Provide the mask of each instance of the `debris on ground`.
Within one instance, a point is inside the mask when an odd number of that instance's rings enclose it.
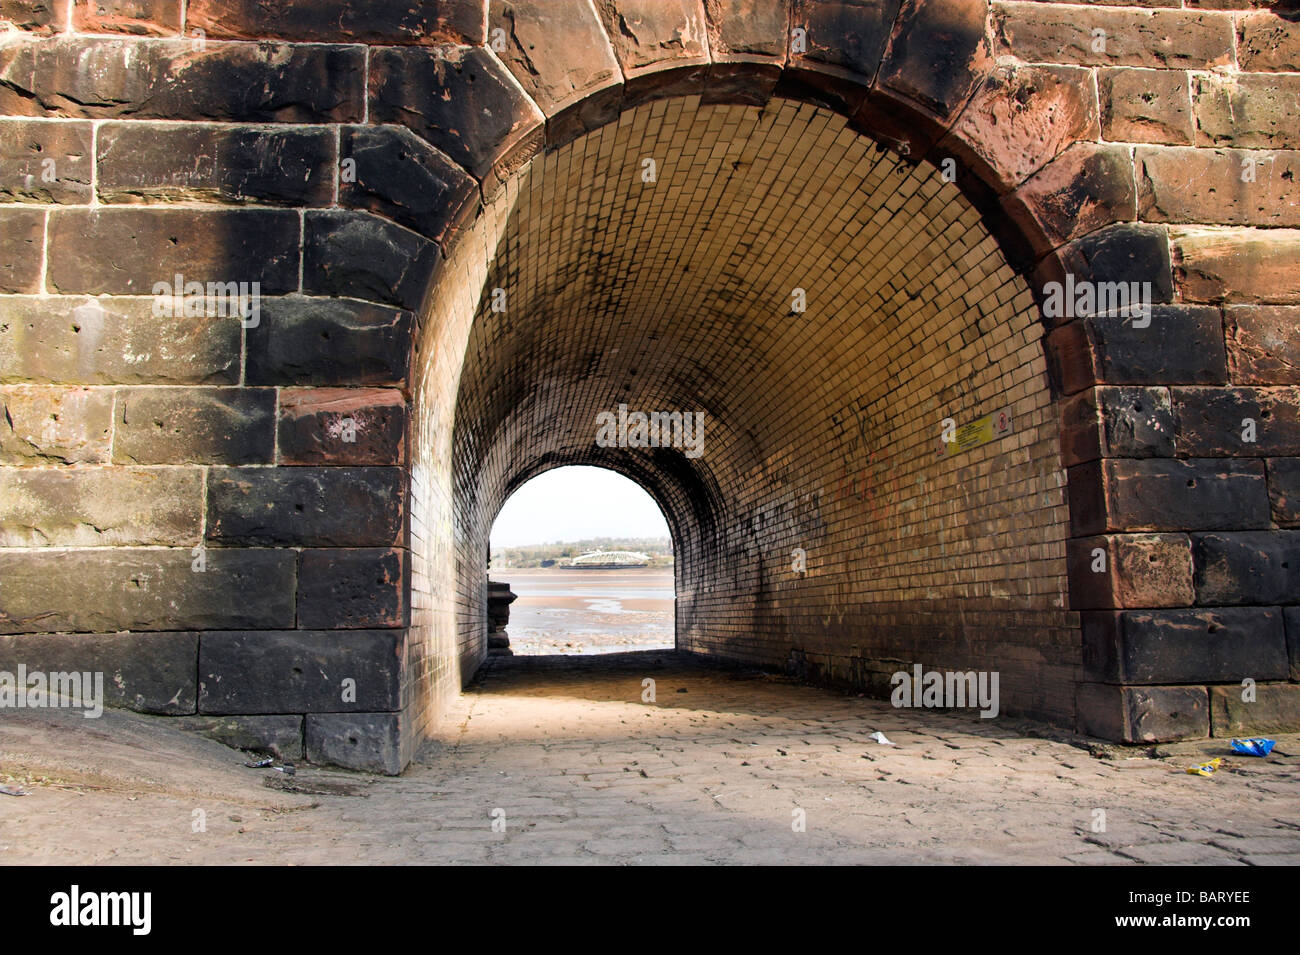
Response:
[[[20,788],[15,786],[0,785],[0,794],[12,796],[24,796],[29,794],[29,791]]]
[[[873,740],[878,743],[884,745],[896,745],[892,741],[888,740],[882,732],[877,731],[870,734],[868,738]]]
[[[1188,774],[1203,776],[1208,777],[1214,774],[1225,761],[1221,758],[1216,757],[1208,762],[1189,767],[1184,771]]]
[[[1267,757],[1272,751],[1276,743],[1274,739],[1262,738],[1231,739],[1232,750],[1243,755],[1258,757]]]

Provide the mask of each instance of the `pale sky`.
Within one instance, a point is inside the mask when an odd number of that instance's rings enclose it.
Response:
[[[533,479],[518,489],[505,503],[491,531],[492,548],[606,537],[669,537],[670,533],[661,512],[651,497],[632,481],[606,469],[581,466],[555,468]]]

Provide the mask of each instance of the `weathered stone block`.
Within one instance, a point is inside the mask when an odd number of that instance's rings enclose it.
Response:
[[[121,33],[139,36],[179,36],[182,17],[182,0],[97,0],[91,3],[72,3],[72,23],[75,30],[81,33]]]
[[[0,464],[17,465],[46,464],[85,464],[108,463],[112,428],[113,393],[107,389],[40,387],[0,387]]]
[[[1216,737],[1238,737],[1300,732],[1300,683],[1259,683],[1255,688],[1255,699],[1251,702],[1243,701],[1241,686],[1221,686],[1209,688],[1212,734]]]
[[[1156,306],[1152,307],[1149,327],[1135,329],[1132,318],[1104,316],[1087,319],[1086,326],[1095,350],[1099,380],[1117,384],[1221,384],[1227,382],[1227,362],[1220,313],[1211,307]]]
[[[54,116],[302,123],[359,122],[364,114],[364,49],[358,46],[267,43],[210,43],[197,51],[191,38],[140,40],[66,36],[47,41],[12,44],[0,50],[0,113],[27,116]]]
[[[1175,229],[1170,233],[1176,282],[1184,302],[1300,303],[1300,229]]]
[[[1146,289],[1152,303],[1169,303],[1174,299],[1168,234],[1163,226],[1115,224],[1088,235],[1064,247],[1060,254],[1060,265],[1066,272],[1073,273],[1076,281],[1087,280],[1096,283],[1149,283]]]
[[[51,468],[0,469],[0,500],[5,502],[0,514],[0,547],[181,545],[198,545],[203,511],[203,476],[200,468],[93,468]]]
[[[40,631],[198,630],[237,627],[293,627],[297,555],[291,550],[208,549],[195,556],[190,549],[117,549],[101,550],[47,550],[0,553],[0,631],[7,634]]]
[[[15,672],[20,663],[30,671],[103,673],[104,704],[155,714],[188,714],[196,712],[197,684],[198,634],[193,632],[156,632],[148,633],[65,634],[24,634],[0,636],[0,670]]]
[[[168,124],[162,123],[108,122],[100,127],[97,140],[98,166],[97,191],[102,202],[127,203],[168,201],[189,202],[252,202],[300,206],[329,205],[333,200],[336,174],[334,133],[326,129],[271,128],[197,123]]]
[[[280,393],[278,451],[280,464],[331,464],[378,465],[403,464],[405,459],[406,402],[399,391],[388,389],[285,388]]]
[[[1273,518],[1278,525],[1290,527],[1300,526],[1300,458],[1275,458],[1267,461],[1267,478]]]
[[[330,210],[306,212],[303,257],[303,290],[308,293],[352,297],[383,302],[414,310],[419,309],[441,263],[441,255],[437,244],[416,233],[366,213]]]
[[[941,148],[964,161],[994,192],[1003,193],[1018,185],[1077,141],[1099,139],[1098,106],[1087,71],[1077,67],[1033,66],[1005,64],[995,68],[971,97],[970,103],[953,126],[951,135],[941,142]]]
[[[344,176],[339,186],[339,202],[347,207],[363,209],[385,216],[438,242],[445,242],[479,206],[478,184],[460,167],[410,131],[396,126],[373,127],[344,127],[341,133],[340,161],[353,160],[355,164],[354,177]]]
[[[1297,100],[1300,96],[1300,74],[1199,73],[1193,76],[1192,96],[1196,143],[1201,145],[1234,146],[1241,148],[1300,148],[1300,130],[1294,121]]]
[[[61,31],[66,21],[68,0],[0,0],[0,21],[9,21],[17,29],[45,36]]]
[[[0,297],[0,384],[31,380],[77,384],[234,384],[239,380],[240,352],[240,318],[219,315],[214,308],[199,316],[155,317],[152,298],[127,297],[97,300],[72,297]]]
[[[552,119],[588,96],[607,102],[612,98],[612,107],[591,119],[609,119],[616,115],[623,77],[609,40],[593,6],[582,0],[491,0],[489,28],[495,36],[505,36],[505,49],[494,51],[547,118]],[[574,133],[596,127],[571,122]]]
[[[8,119],[0,121],[0,200],[44,203],[83,204],[90,202],[92,153],[91,144],[91,123],[75,122],[53,123],[34,120]]]
[[[199,712],[206,714],[240,714],[392,711],[398,708],[404,633],[400,630],[301,631],[267,631],[204,632],[199,639]]]
[[[790,0],[703,0],[707,23],[709,52],[715,63],[733,60],[753,61],[760,58],[785,59],[790,45]]]
[[[1269,510],[1262,461],[1252,460],[1211,459],[1189,460],[1153,459],[1146,460],[1109,459],[1076,466],[1069,470],[1069,501],[1075,537],[1111,531],[1226,530],[1260,529],[1269,527]]]
[[[481,45],[485,42],[483,0],[419,0],[280,0],[272,5],[260,0],[189,0],[187,7],[187,26],[205,30],[209,37],[244,39],[282,38],[303,42],[338,43],[365,43],[374,45],[460,43]]]
[[[1244,455],[1300,455],[1300,389],[1293,387],[1190,388],[1180,387],[1172,389],[1177,428],[1177,446],[1180,454],[1198,457]]]
[[[1272,3],[1278,12],[1262,12],[1246,14],[1237,19],[1237,59],[1241,70],[1252,73],[1271,71],[1295,73],[1300,72],[1300,26],[1296,22],[1294,11],[1289,19],[1277,15],[1287,7],[1282,3]]]
[[[400,467],[285,467],[267,468],[213,469],[209,474],[207,539],[225,544],[356,547],[401,545],[405,507],[405,478]]]
[[[909,0],[901,9],[892,31],[887,51],[878,73],[878,84],[930,111],[943,127],[958,115],[994,65],[994,56],[987,34],[988,3],[983,0]]]
[[[178,273],[187,282],[248,283],[258,283],[261,296],[298,290],[298,246],[300,229],[298,213],[286,210],[232,210],[102,208],[53,211],[49,227],[49,290],[68,293],[152,294],[155,283],[173,284]]]
[[[406,385],[412,337],[412,317],[410,312],[359,301],[293,298],[263,301],[260,324],[247,330],[246,381],[252,385]]]
[[[1179,71],[1120,68],[1098,70],[1098,79],[1102,134],[1106,139],[1116,141],[1183,145],[1193,143],[1193,119],[1188,73]]]
[[[502,64],[484,49],[451,46],[432,49],[399,47],[373,49],[370,64],[370,122],[405,125],[482,181],[495,164],[522,149],[525,153],[540,147],[544,116],[511,78]]]
[[[1205,687],[1128,687],[1083,682],[1077,689],[1077,723],[1079,732],[1123,743],[1152,743],[1183,739],[1203,738],[1209,735],[1208,697]]]
[[[1093,7],[1083,15],[1076,7],[1034,2],[996,2],[992,5],[994,30],[1000,45],[999,53],[1032,62],[1074,63],[1093,66],[1139,66],[1165,68],[1208,69],[1233,65],[1233,22],[1228,14],[1169,10],[1124,10]]]
[[[302,551],[299,571],[298,622],[300,627],[318,629],[400,627],[409,624],[405,595],[410,580],[406,567],[406,554],[404,550],[375,548],[359,549],[330,548]]]
[[[1136,216],[1135,192],[1132,181],[1132,164],[1127,147],[1076,143],[1003,200],[1003,207],[1033,235],[1038,227],[1048,240],[1037,248],[1040,253],[1113,223],[1134,220]]]
[[[854,74],[864,83],[870,83],[875,77],[901,4],[898,0],[792,0],[791,28],[802,27],[806,32],[807,53],[791,53],[791,62],[814,61],[835,66]]]
[[[8,294],[37,293],[42,292],[42,256],[44,245],[45,211],[41,209],[0,208],[0,293]]]
[[[198,733],[230,747],[257,753],[268,753],[282,760],[295,761],[303,758],[303,715],[228,715],[224,716],[199,716],[183,718],[175,721],[180,728]],[[194,654],[197,660],[197,645]]]
[[[1082,615],[1084,668],[1089,678],[1100,682],[1132,684],[1162,684],[1237,681],[1248,676],[1257,680],[1285,679],[1289,668],[1281,610],[1275,607],[1218,607],[1214,608],[1150,610],[1085,611]]]
[[[1181,148],[1138,148],[1136,155],[1140,187],[1141,219],[1151,222],[1201,223],[1212,222],[1227,225],[1300,226],[1300,202],[1295,201],[1295,182],[1300,173],[1300,151],[1275,151],[1264,156],[1252,151],[1185,147]],[[1242,181],[1252,173],[1255,181]]]
[[[1187,534],[1125,534],[1073,539],[1067,543],[1067,564],[1070,581],[1070,607],[1076,610],[1115,608],[1145,608],[1184,607],[1194,602],[1191,549]]]
[[[1228,306],[1224,313],[1228,362],[1232,381],[1247,384],[1300,384],[1300,309],[1294,306]]]
[[[114,463],[145,464],[199,463],[204,464],[243,464],[274,462],[276,393],[274,389],[236,388],[163,388],[119,389],[117,400],[117,421],[114,438]]]
[[[403,713],[347,713],[343,714],[310,714],[306,716],[305,734],[307,757],[313,763],[335,765],[358,771],[398,775],[409,761],[411,732]]]
[[[1294,601],[1300,593],[1300,532],[1281,530],[1192,535],[1197,603],[1202,605],[1277,604]]]

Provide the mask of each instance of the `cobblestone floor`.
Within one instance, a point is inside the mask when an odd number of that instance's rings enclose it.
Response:
[[[373,863],[834,863],[1300,864],[1300,757],[1232,758],[1210,779],[1184,773],[1186,765],[1228,751],[1224,740],[1157,748],[1155,757],[1115,748],[1094,752],[1032,724],[915,710],[795,685],[778,678],[698,667],[667,653],[575,658],[494,660],[445,721],[443,736],[400,779],[301,768],[294,785],[347,791],[301,794],[265,787],[280,775],[243,768],[243,755],[150,718],[115,712],[90,731],[62,713],[23,716],[0,727],[0,777],[30,786],[27,798],[0,797],[0,862]],[[657,703],[641,702],[643,678],[656,680]],[[1300,737],[1281,737],[1278,751],[1300,755]],[[897,745],[884,746],[867,738],[878,729]],[[200,809],[205,831],[194,832]],[[800,814],[807,831],[793,831]]]

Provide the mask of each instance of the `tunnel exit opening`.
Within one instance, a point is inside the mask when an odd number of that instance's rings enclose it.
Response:
[[[566,656],[672,650],[675,644],[673,547],[668,524],[655,500],[634,482],[608,469],[587,467],[558,467],[531,479],[512,492],[493,522],[488,574],[488,656]]]

